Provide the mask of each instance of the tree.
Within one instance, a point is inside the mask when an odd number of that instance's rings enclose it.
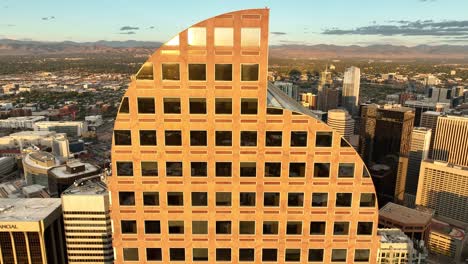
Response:
[[[297,82],[299,81],[302,74],[300,70],[296,69],[292,69],[289,73],[289,77],[292,82]]]

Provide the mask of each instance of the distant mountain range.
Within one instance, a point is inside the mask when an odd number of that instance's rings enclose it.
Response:
[[[270,46],[270,56],[274,58],[297,59],[384,59],[392,60],[407,59],[430,59],[453,60],[468,60],[468,46],[454,45],[440,45],[436,46],[422,45],[412,47],[391,45],[349,46],[342,46],[321,44],[319,45],[278,45]],[[163,44],[161,42],[139,41],[132,40],[122,41],[106,41],[102,40],[94,42],[74,42],[70,41],[58,42],[45,42],[22,40],[0,39],[0,55],[42,55],[65,54],[75,54],[122,53],[144,53],[149,54]]]

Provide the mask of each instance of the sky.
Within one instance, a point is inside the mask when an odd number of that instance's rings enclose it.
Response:
[[[241,9],[270,7],[270,45],[295,44],[311,45],[315,44],[360,45],[387,44],[413,46],[422,44],[433,45],[445,44],[460,45],[468,45],[468,0],[320,0],[296,0],[292,1],[278,0],[179,0],[168,1],[154,0],[82,0],[76,1],[64,0],[0,0],[0,38],[21,39],[44,41],[72,41],[83,42],[103,40],[134,40],[166,42],[179,32],[202,20],[224,13]]]

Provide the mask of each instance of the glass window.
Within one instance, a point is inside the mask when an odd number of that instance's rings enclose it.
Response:
[[[183,192],[168,192],[167,195],[167,202],[168,206],[183,206]]]
[[[302,233],[302,222],[300,221],[288,221],[287,223],[286,230],[286,234],[289,235],[301,235]]]
[[[332,254],[331,261],[334,262],[346,262],[347,252],[347,250],[345,249],[332,249]]]
[[[145,220],[145,234],[160,234],[161,232],[160,225],[160,221],[152,220]]]
[[[179,64],[177,63],[163,63],[162,66],[162,80],[180,80],[180,71]]]
[[[121,105],[120,103],[119,113],[123,113],[128,114],[129,112],[129,101],[128,97],[124,97],[122,100]]]
[[[306,147],[307,145],[307,132],[305,131],[291,131],[291,147]]]
[[[138,108],[138,113],[143,114],[154,114],[155,112],[155,102],[154,98],[137,98]]]
[[[145,206],[159,206],[159,192],[143,192],[143,201]]]
[[[277,260],[277,249],[269,248],[263,248],[262,251],[262,261],[267,261],[276,262]]]
[[[230,192],[216,192],[216,206],[231,206],[231,200],[232,202],[231,194]]]
[[[230,98],[215,98],[215,114],[232,114],[232,99]]]
[[[256,115],[258,111],[257,109],[258,107],[258,99],[254,98],[241,98],[241,114],[245,114]]]
[[[360,202],[360,207],[375,207],[375,205],[376,197],[374,193],[361,193]]]
[[[136,76],[136,79],[139,80],[153,80],[153,64],[150,62],[145,62],[138,72]]]
[[[153,161],[142,161],[141,164],[141,170],[142,176],[158,176],[158,166],[157,162]]]
[[[239,261],[242,262],[253,262],[255,259],[255,252],[253,248],[240,248],[239,251]]]
[[[329,178],[330,176],[330,163],[314,163],[314,177],[317,178]]]
[[[332,138],[333,132],[316,132],[316,147],[331,147],[332,145]]]
[[[339,207],[351,207],[352,201],[352,193],[337,193],[336,196],[336,206]]]
[[[312,221],[310,224],[310,235],[325,235],[326,227],[326,222],[324,221]]]
[[[341,163],[339,164],[338,177],[341,178],[353,178],[354,176],[354,163]]]
[[[140,145],[143,146],[153,146],[157,145],[156,132],[155,130],[140,130]]]
[[[280,177],[281,175],[281,163],[279,162],[265,162],[265,177]]]
[[[168,221],[168,228],[169,234],[184,234],[184,221]]]
[[[259,75],[259,64],[241,64],[241,81],[258,81]]]
[[[276,192],[265,192],[264,195],[264,206],[268,206],[277,207],[279,206],[280,197],[280,193]]]
[[[267,131],[266,134],[266,140],[265,145],[268,146],[282,146],[282,132],[280,131]]]
[[[305,177],[306,164],[302,162],[291,162],[289,166],[289,177]]]
[[[139,248],[123,248],[123,257],[124,261],[137,261],[139,260],[138,249]]]
[[[356,262],[368,262],[370,258],[370,250],[368,249],[355,249],[355,253],[354,260]]]
[[[181,177],[182,175],[183,170],[182,167],[182,162],[166,162],[166,176],[171,177]]]
[[[179,35],[176,35],[176,36],[172,38],[172,39],[165,43],[166,46],[179,46]]]
[[[256,163],[254,162],[240,162],[240,177],[256,177]]]
[[[115,145],[127,145],[125,146],[131,145],[131,131],[129,130],[114,130],[114,141]]]
[[[232,131],[216,131],[215,134],[215,142],[216,146],[232,146]]]
[[[206,99],[204,98],[190,98],[189,100],[189,104],[190,114],[205,114],[207,113],[206,108]]]
[[[241,131],[241,146],[256,146],[257,144],[257,132],[255,131]]]
[[[191,162],[191,176],[194,177],[207,177],[207,162]]]
[[[208,248],[193,248],[193,261],[208,261]]]
[[[165,98],[163,99],[164,109],[164,113],[169,114],[180,114],[181,112],[181,107],[180,98]]]
[[[185,261],[185,248],[170,248],[169,251],[169,256],[171,261]]]
[[[232,81],[232,64],[215,64],[215,81]]]
[[[241,46],[244,47],[259,47],[260,45],[260,35],[261,29],[259,28],[241,28]]]
[[[301,249],[286,249],[285,254],[285,261],[288,262],[300,262],[301,253]]]
[[[239,224],[239,232],[242,236],[242,234],[247,235],[251,235],[255,234],[255,221],[240,221]]]
[[[233,28],[215,28],[214,31],[214,40],[215,46],[233,46],[233,42],[234,34]]]
[[[312,207],[327,207],[328,197],[328,193],[313,193],[312,196]]]
[[[133,176],[133,162],[116,161],[117,172],[117,176]]]
[[[136,220],[121,220],[121,230],[122,234],[136,234],[137,232],[137,225]]]
[[[255,206],[256,204],[256,193],[254,192],[240,192],[240,196],[239,203],[240,201],[240,206],[243,207]]]
[[[189,80],[194,81],[206,81],[206,64],[188,64],[188,74]]]
[[[342,137],[340,142],[340,146],[343,147],[353,147]]]
[[[263,224],[263,234],[266,235],[277,235],[279,230],[278,223],[278,221],[264,221]]]
[[[301,207],[303,206],[304,198],[304,194],[302,193],[288,193],[288,206],[291,207]]]
[[[192,221],[192,234],[208,234],[208,221]]]
[[[208,204],[208,196],[207,192],[192,192],[191,194],[192,202],[192,206],[207,206]]]
[[[270,115],[282,115],[283,113],[283,109],[278,108],[274,108],[268,107],[267,110],[267,114]]]
[[[336,235],[348,235],[349,233],[349,222],[335,222],[334,225],[334,229],[333,234]]]
[[[135,204],[135,196],[134,192],[119,192],[119,205],[124,206],[134,206]]]
[[[359,235],[372,235],[373,223],[374,222],[358,222],[357,233]]]
[[[232,163],[230,162],[216,162],[215,168],[216,170],[216,177],[231,177],[232,175]]]
[[[207,146],[207,131],[190,131],[190,145],[193,146]]]
[[[206,46],[206,28],[202,27],[193,27],[188,29],[188,45],[191,46]]]
[[[322,262],[324,258],[324,250],[322,249],[309,249],[308,256],[308,261],[311,262]]]
[[[165,132],[165,145],[168,146],[181,146],[182,144],[182,138],[181,131],[179,130],[168,130],[166,131]]]
[[[231,234],[231,221],[216,221],[216,234]]]
[[[370,176],[369,172],[366,167],[367,166],[363,165],[363,177],[365,178],[369,178]]]
[[[146,256],[148,261],[162,261],[162,252],[161,248],[146,248]]]
[[[231,248],[216,248],[216,261],[231,261]]]

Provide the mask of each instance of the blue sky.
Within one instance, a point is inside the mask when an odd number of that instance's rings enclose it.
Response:
[[[194,1],[126,0],[0,0],[0,38],[27,39],[46,41],[70,41],[125,40],[166,41],[183,29],[197,22],[219,14],[240,9],[270,7],[270,31],[277,33],[271,35],[270,44],[329,44],[346,45],[393,44],[397,45],[438,44],[451,44],[468,45],[468,0],[462,0],[315,0],[294,1],[276,0],[198,0]]]

